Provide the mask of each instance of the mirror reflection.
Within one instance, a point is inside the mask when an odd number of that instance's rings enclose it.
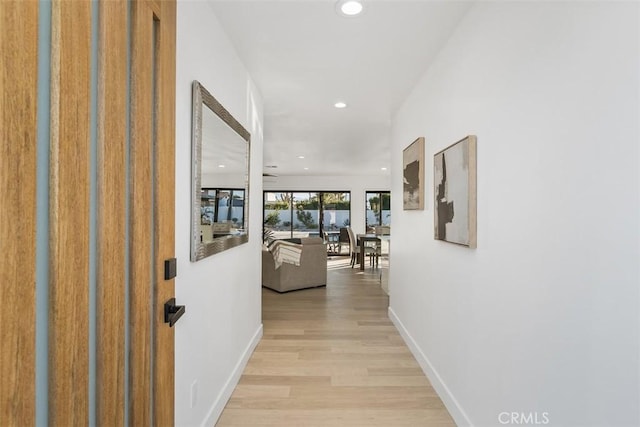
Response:
[[[229,235],[244,233],[244,189],[234,189],[202,188],[201,193],[201,241],[207,243],[216,238],[223,237]]]
[[[250,135],[237,121],[197,80],[193,85],[193,162],[192,166],[193,178],[192,235],[192,261],[196,261],[213,254],[220,252],[248,241],[247,209],[249,150]]]

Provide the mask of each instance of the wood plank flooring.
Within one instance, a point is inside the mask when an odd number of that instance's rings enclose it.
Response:
[[[330,261],[327,287],[279,294],[263,288],[263,312],[264,334],[216,426],[455,426],[454,422],[388,317],[388,297],[381,289],[379,271],[367,267],[364,272],[350,268],[348,257]]]

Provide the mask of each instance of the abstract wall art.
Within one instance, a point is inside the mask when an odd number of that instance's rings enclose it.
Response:
[[[434,155],[434,225],[435,231],[434,236],[436,240],[441,240],[466,246],[470,248],[476,248],[477,244],[476,193],[476,165],[477,139],[475,135],[470,135],[439,152]]]
[[[425,196],[424,191],[425,186],[424,181],[425,176],[424,169],[424,147],[425,141],[424,137],[420,137],[403,150],[403,210],[424,210],[424,200]]]

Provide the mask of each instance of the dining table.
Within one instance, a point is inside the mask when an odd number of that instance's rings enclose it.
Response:
[[[359,234],[356,236],[360,248],[358,260],[360,265],[360,270],[364,270],[365,252],[365,242],[375,242],[379,244],[381,241],[379,235],[373,234]]]

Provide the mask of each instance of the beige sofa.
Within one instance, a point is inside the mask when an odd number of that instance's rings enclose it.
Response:
[[[262,250],[262,285],[278,292],[283,292],[314,287],[326,286],[327,278],[327,250],[322,238],[317,237],[301,238],[302,252],[299,266],[284,263],[276,270],[272,253],[266,250]]]

